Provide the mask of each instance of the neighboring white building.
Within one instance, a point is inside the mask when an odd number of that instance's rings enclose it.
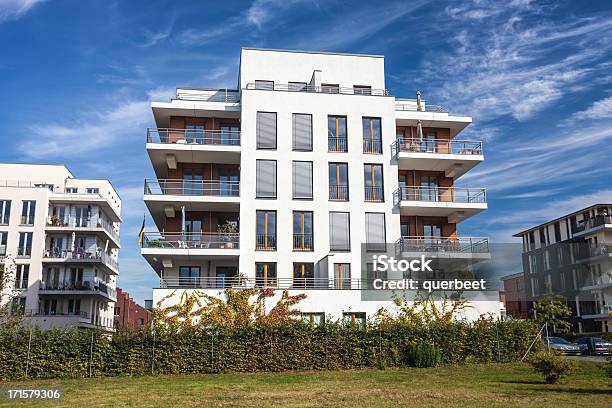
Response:
[[[595,204],[520,232],[514,235],[523,239],[523,264],[526,298],[530,307],[542,297],[553,294],[563,297],[573,313],[570,319],[575,332],[612,332],[612,204]]]
[[[159,232],[146,233],[141,253],[160,276],[160,287],[153,290],[153,305],[177,288],[218,293],[223,287],[268,286],[309,295],[300,305],[302,312],[352,319],[372,316],[382,306],[391,306],[390,301],[371,301],[361,299],[368,286],[362,270],[362,244],[389,243],[403,253],[426,250],[433,256],[468,258],[488,258],[488,239],[458,236],[455,224],[487,208],[485,189],[454,188],[455,180],[484,159],[481,143],[454,139],[471,121],[471,117],[455,116],[422,100],[395,98],[385,90],[384,56],[242,48],[238,90],[180,88],[172,101],[151,103],[157,128],[148,130],[146,147],[157,178],[145,182],[144,198]],[[464,316],[472,319],[484,314],[499,316],[498,292],[483,292]],[[184,290],[178,290],[165,304],[178,302]]]
[[[57,327],[99,327],[112,330],[114,310],[116,280],[118,272],[118,260],[121,199],[108,180],[77,179],[64,165],[12,164],[0,163],[0,261],[5,262],[7,272],[16,265],[15,275],[11,279],[15,286],[5,289],[18,295],[14,302],[15,311],[23,312],[42,328]]]

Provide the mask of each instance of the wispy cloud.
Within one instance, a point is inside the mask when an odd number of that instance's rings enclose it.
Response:
[[[589,119],[591,120],[608,119],[612,118],[612,97],[608,97],[595,102],[590,106],[587,109],[574,113],[569,121],[565,123],[570,123],[575,121]]]
[[[526,199],[545,197],[550,197],[555,196],[565,190],[564,188],[555,188],[551,189],[543,189],[522,193],[511,194],[500,197],[501,198]]]
[[[29,11],[36,5],[40,3],[47,1],[45,0],[0,0],[0,23],[5,21],[14,20],[18,19],[24,15]]]

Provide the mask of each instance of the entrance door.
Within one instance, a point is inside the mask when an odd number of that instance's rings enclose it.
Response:
[[[438,201],[438,181],[437,177],[433,176],[421,176],[421,201]]]

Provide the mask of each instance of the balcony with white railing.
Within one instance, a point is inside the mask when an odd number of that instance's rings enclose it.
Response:
[[[434,237],[412,236],[404,236],[396,242],[396,254],[403,256],[416,256],[424,255],[433,257],[456,258],[490,258],[490,251],[488,238],[478,237]]]
[[[457,178],[461,176],[478,164],[484,160],[482,141],[476,141],[439,139],[398,139],[392,146],[392,150],[397,160],[400,169],[431,171],[444,171],[446,176]]]
[[[43,263],[49,263],[54,264],[58,263],[75,264],[96,264],[105,267],[107,272],[111,274],[118,274],[118,262],[105,252],[101,250],[89,251],[82,248],[77,248],[73,250],[69,250],[55,247],[52,247],[45,250],[43,254]]]
[[[402,215],[430,216],[441,217],[449,217],[449,222],[455,223],[467,218],[487,209],[486,189],[481,188],[435,187],[415,187],[403,186],[394,192],[394,202],[400,209]]]
[[[250,90],[273,91],[304,93],[337,94],[348,95],[373,96],[390,96],[388,90],[384,89],[374,89],[370,87],[342,87],[335,85],[324,85],[316,86],[304,83],[294,83],[282,84],[265,81],[261,83],[248,83],[245,89]]]
[[[120,240],[119,233],[115,231],[113,225],[109,222],[101,218],[96,219],[95,221],[87,218],[73,218],[73,217],[63,220],[56,217],[51,217],[47,218],[46,231],[51,232],[63,233],[68,232],[87,233],[91,233],[99,238],[103,240],[109,240],[109,243],[118,249]]]
[[[248,277],[244,276],[218,277],[165,277],[160,279],[160,288],[164,289],[175,288],[212,289],[216,289],[235,288],[239,289],[248,288],[266,288],[294,290],[350,290],[369,289],[373,288],[373,280],[369,280],[357,278],[303,278],[299,277],[293,278],[289,277],[285,278],[269,277]]]
[[[39,287],[39,294],[42,295],[97,295],[112,300],[116,300],[116,290],[112,288],[105,283],[95,279],[92,281],[87,280],[70,282],[49,282],[41,281]]]

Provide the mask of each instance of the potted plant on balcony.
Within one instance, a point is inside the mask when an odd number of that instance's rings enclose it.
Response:
[[[217,226],[217,231],[220,236],[222,242],[224,242],[223,247],[229,249],[234,248],[233,236],[237,234],[238,230],[237,226],[233,223],[227,221],[223,224]]]

